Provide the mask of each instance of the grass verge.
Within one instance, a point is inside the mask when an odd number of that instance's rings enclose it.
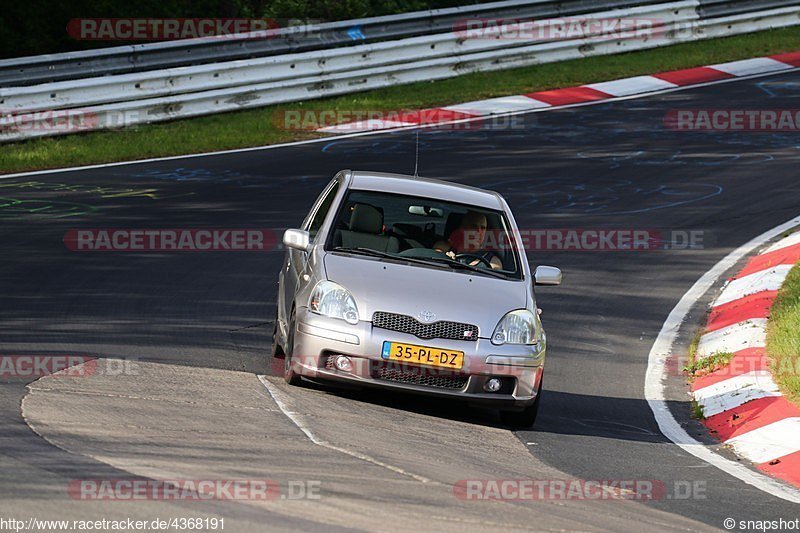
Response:
[[[770,359],[770,369],[782,391],[789,400],[800,406],[800,262],[790,272],[783,285],[771,309],[770,319],[767,328],[767,353]]]
[[[690,409],[690,415],[694,420],[702,421],[706,418],[703,411],[702,407],[696,400],[692,399]]]
[[[729,352],[718,352],[702,359],[696,359],[698,345],[701,337],[706,332],[704,327],[698,329],[690,345],[687,364],[682,368],[682,372],[687,375],[687,379],[691,382],[700,377],[720,369],[729,364],[734,354]],[[696,399],[692,399],[690,406],[690,417],[702,422],[705,418],[703,408]]]
[[[690,355],[690,360],[688,364],[684,366],[683,371],[687,373],[690,379],[696,378],[720,369],[727,365],[732,359],[734,354],[729,352],[718,352],[702,359],[696,359],[694,355]]]
[[[5,173],[177,155],[265,145],[317,137],[315,133],[283,129],[275,118],[288,109],[354,111],[416,109],[571,86],[779,53],[800,50],[800,33],[793,27],[712,40],[681,44],[668,47],[608,56],[601,56],[494,72],[471,74],[445,80],[397,86],[348,95],[164,123],[136,126],[114,131],[95,132],[6,144],[0,149],[0,173]]]

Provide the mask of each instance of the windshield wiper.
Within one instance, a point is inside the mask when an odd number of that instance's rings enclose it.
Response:
[[[441,258],[430,258],[425,260],[450,266],[455,269],[467,270],[479,273],[486,274],[502,279],[508,279],[508,276],[500,272],[497,272],[491,269],[487,269],[481,268],[475,265],[472,265],[451,259]]]
[[[352,248],[350,247],[343,247],[339,246],[332,249],[334,251],[358,254],[375,257],[386,258],[395,260],[427,265],[432,266],[439,266],[439,264],[433,264],[425,259],[402,256],[395,254],[367,248],[359,247]]]
[[[372,249],[360,247],[335,247],[332,251],[352,253],[403,261],[432,266],[448,266],[454,269],[468,270],[473,272],[485,274],[501,279],[509,279],[507,275],[487,269],[482,268],[446,258],[422,258],[408,257]]]
[[[398,258],[397,254],[393,254],[372,249],[360,247],[351,248],[351,247],[340,247],[334,247],[332,251],[339,251],[344,252],[355,253],[377,257]]]

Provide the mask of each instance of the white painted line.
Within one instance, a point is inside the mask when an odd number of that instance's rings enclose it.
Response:
[[[689,435],[686,431],[675,419],[670,411],[665,394],[666,365],[682,323],[700,298],[717,283],[719,278],[745,256],[765,243],[800,224],[800,215],[760,235],[729,253],[700,278],[683,296],[668,315],[649,353],[644,388],[644,395],[663,435],[682,449],[707,463],[756,488],[774,496],[795,503],[800,503],[800,491],[738,463],[718,455],[711,449]]]
[[[378,130],[402,127],[410,126],[416,124],[409,122],[374,119],[370,119],[348,123],[338,124],[317,129],[316,131],[324,133],[358,132]]]
[[[551,105],[541,101],[525,96],[509,96],[470,102],[448,106],[442,109],[479,116],[498,114],[510,112],[551,107]]]
[[[799,231],[775,243],[767,248],[760,253],[764,254],[772,252],[792,246],[800,244],[800,231]]]
[[[301,430],[312,443],[350,456],[373,464],[423,483],[433,483],[430,479],[407,471],[401,468],[386,463],[366,455],[343,448],[329,443],[318,438],[308,426],[305,421],[303,416],[293,411],[288,408],[289,399],[276,387],[269,382],[266,376],[259,374],[258,379],[267,390],[273,400],[284,415],[296,426]]]
[[[712,65],[708,67],[736,76],[746,76],[756,74],[770,73],[794,68],[793,66],[767,57],[760,57]]]
[[[748,432],[730,439],[725,443],[732,446],[737,453],[758,464],[766,463],[784,456],[800,451],[800,417],[787,418]]]
[[[193,154],[187,154],[108,163],[23,172],[8,174],[0,174],[0,179],[11,179],[20,177],[106,168],[127,165],[140,164],[216,156],[220,156],[266,150],[273,150],[311,144],[328,143],[356,137],[391,134],[410,130],[431,128],[447,124],[451,124],[481,120],[480,116],[469,119],[462,119],[433,124],[409,126],[392,130],[379,130],[346,134],[337,136],[333,139],[329,137],[227,150],[223,150]],[[590,101],[551,107],[511,112],[504,114],[509,116],[554,110],[576,108],[614,102],[644,98],[660,94],[742,81],[769,76],[774,73],[770,72],[747,76],[717,80],[692,85],[678,86],[652,93],[638,94],[621,97]],[[800,71],[796,66],[792,71]]]
[[[584,86],[614,96],[626,96],[670,89],[678,87],[676,84],[651,76],[637,76],[622,79],[586,85]]]
[[[766,347],[766,332],[767,318],[754,318],[719,329],[701,336],[696,349],[696,356],[701,359],[719,353],[734,353],[744,349]]]
[[[764,291],[779,289],[792,267],[792,265],[776,265],[776,266],[736,279],[727,284],[720,295],[718,296],[713,305],[715,307],[743,298],[749,295]]]
[[[693,396],[703,409],[704,416],[709,417],[740,406],[750,401],[766,397],[782,396],[770,372],[766,370],[761,370],[742,374],[694,391]]]

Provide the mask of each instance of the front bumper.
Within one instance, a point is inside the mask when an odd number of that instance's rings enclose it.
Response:
[[[371,322],[360,322],[354,325],[312,313],[306,308],[298,308],[296,316],[297,324],[292,361],[295,372],[307,378],[350,383],[360,386],[399,390],[411,393],[453,398],[472,403],[512,409],[524,408],[534,402],[542,376],[545,353],[545,348],[516,345],[494,346],[489,339],[480,338],[476,341],[460,341],[444,339],[422,339],[410,334],[373,327]],[[464,352],[464,367],[458,372],[439,368],[388,362],[380,357],[384,341],[398,342]],[[338,371],[332,362],[335,355],[347,355],[352,363],[352,371]],[[499,378],[503,385],[498,392],[485,392],[484,385],[489,378]]]

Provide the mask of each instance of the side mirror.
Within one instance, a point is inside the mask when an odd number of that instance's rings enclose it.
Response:
[[[534,274],[535,281],[535,285],[560,285],[562,280],[562,273],[560,269],[555,267],[542,265],[537,267]]]
[[[287,229],[283,236],[283,244],[287,247],[303,251],[308,251],[310,240],[310,235],[308,231],[297,229]]]

